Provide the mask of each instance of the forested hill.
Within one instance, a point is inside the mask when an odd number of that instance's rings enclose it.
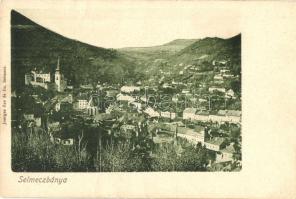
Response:
[[[13,90],[22,87],[24,83],[24,74],[35,68],[53,74],[56,67],[58,56],[60,59],[60,64],[62,72],[71,84],[76,85],[83,83],[94,83],[98,81],[111,83],[116,82],[120,82],[125,77],[126,79],[138,77],[134,73],[134,63],[115,50],[102,48],[83,43],[76,40],[70,39],[51,31],[37,24],[19,13],[15,11],[11,11],[11,36],[12,83]]]
[[[233,73],[239,75],[241,68],[241,33],[235,36],[227,39],[217,38],[218,37],[212,38],[207,38],[201,39],[188,46],[170,58],[170,62],[178,64],[180,63],[187,64],[195,64],[199,65],[200,64],[204,65],[211,64],[215,60],[229,60],[230,69],[231,69]]]

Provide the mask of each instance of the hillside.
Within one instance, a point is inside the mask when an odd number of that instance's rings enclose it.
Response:
[[[240,34],[228,39],[214,38],[206,38],[195,42],[169,58],[169,62],[172,64],[178,64],[182,63],[184,65],[188,64],[199,65],[204,65],[211,64],[215,60],[229,60],[229,64],[233,67],[234,73],[236,74],[240,72],[241,58],[241,36]],[[234,68],[238,66],[240,68]]]
[[[60,63],[62,72],[72,85],[76,85],[83,83],[94,83],[98,81],[114,83],[122,80],[123,76],[127,78],[137,78],[133,72],[134,64],[131,60],[126,58],[120,53],[113,49],[106,49],[97,47],[64,37],[41,26],[15,11],[11,11],[11,28],[12,80],[12,89],[20,89],[24,83],[24,74],[34,68],[53,73],[56,67],[58,57],[60,57]]]
[[[152,76],[159,75],[160,70],[170,73],[174,76],[179,76],[179,72],[186,66],[191,65],[208,70],[212,70],[212,61],[227,60],[232,74],[240,75],[241,67],[241,34],[228,39],[215,38],[193,39],[177,39],[163,45],[148,47],[131,47],[119,49],[106,49],[86,44],[76,40],[70,39],[49,30],[39,25],[17,12],[12,10],[11,14],[12,74],[12,89],[21,89],[24,84],[24,74],[35,68],[48,72],[54,73],[58,57],[60,58],[61,71],[72,85],[76,86],[80,84],[91,83],[95,84],[98,81],[110,83],[118,83],[124,81],[135,82],[140,79],[148,79]]]
[[[212,70],[213,64],[212,66],[213,61],[227,60],[230,69],[232,74],[236,75],[240,75],[241,67],[241,36],[240,34],[230,38],[226,39],[218,38],[207,38],[196,40],[191,40],[186,42],[187,46],[183,45],[183,49],[179,48],[179,50],[174,52],[173,50],[162,53],[158,50],[153,49],[159,49],[174,46],[179,40],[175,40],[167,44],[161,46],[149,48],[133,48],[129,50],[127,54],[131,56],[134,55],[133,58],[138,60],[138,66],[137,71],[144,70],[152,76],[155,75],[159,75],[159,71],[167,72],[171,73],[174,77],[178,77],[180,71],[184,69],[185,66],[192,65],[200,69],[205,70]],[[147,52],[143,52],[144,50],[148,51],[152,51],[154,54],[150,57]],[[139,54],[144,56],[144,58],[147,57],[147,59],[142,59],[142,57],[138,56]],[[184,44],[184,40],[180,40]],[[140,51],[135,51],[138,49]]]
[[[196,39],[177,39],[162,45],[147,47],[130,47],[118,49],[118,50],[124,54],[133,58],[142,60],[146,61],[158,58],[164,58],[173,55],[178,52],[195,42],[198,40]]]

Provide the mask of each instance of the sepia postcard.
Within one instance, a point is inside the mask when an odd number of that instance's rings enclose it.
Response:
[[[296,198],[296,128],[295,117],[296,111],[295,88],[296,3],[288,1],[106,1],[41,1],[37,0],[23,1],[0,1],[0,62],[1,72],[0,195],[4,197],[88,197],[113,198]]]

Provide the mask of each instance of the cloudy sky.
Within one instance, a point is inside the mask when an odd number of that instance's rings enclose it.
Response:
[[[207,4],[202,2],[198,3],[194,2],[157,2],[123,3],[114,1],[110,3],[104,2],[78,4],[57,7],[26,9],[15,9],[19,12],[43,26],[58,33],[70,38],[79,40],[94,45],[109,48],[115,48],[159,45],[177,39],[215,37],[229,38],[241,32],[239,10],[235,12],[232,6],[222,6],[218,3]]]

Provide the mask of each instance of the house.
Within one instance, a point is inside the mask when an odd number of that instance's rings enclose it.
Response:
[[[63,96],[65,97],[61,99],[61,102],[67,102],[72,104],[73,102],[73,96],[74,95],[70,94],[66,96]]]
[[[220,74],[218,74],[214,76],[214,80],[223,80],[223,76]]]
[[[78,109],[81,109],[82,110],[87,108],[88,103],[87,99],[85,99],[79,98],[81,99],[77,99]]]
[[[241,111],[237,110],[220,110],[215,114],[211,114],[210,116],[210,120],[214,122],[219,122],[219,123],[223,122],[236,123],[240,123],[241,121]]]
[[[196,108],[185,108],[185,110],[183,112],[183,119],[191,120],[195,119],[195,114],[197,110]]]
[[[174,88],[168,83],[164,83],[162,86],[162,88]]]
[[[34,118],[35,124],[38,128],[39,127],[41,126],[41,117],[36,117]]]
[[[25,113],[24,115],[23,113],[24,120],[27,121],[31,121],[31,122],[33,121],[37,127],[40,127],[41,125],[41,117],[39,116],[37,116],[32,113]]]
[[[31,73],[27,73],[26,75],[25,73],[25,85],[29,85],[34,78]]]
[[[99,97],[94,95],[93,94],[90,98],[90,100],[89,100],[86,108],[88,115],[93,116],[99,113],[99,108],[100,106],[99,101]]]
[[[107,107],[109,108],[106,108],[105,112],[108,114],[110,114],[114,111],[121,111],[121,109],[116,105],[112,104]]]
[[[128,95],[124,95],[120,93],[120,95],[119,93],[116,97],[117,101],[121,101],[134,102],[136,99],[133,97]]]
[[[49,122],[48,125],[48,130],[51,131],[57,131],[61,130],[60,123],[61,122]]]
[[[233,90],[231,89],[230,89],[225,93],[225,97],[228,98],[234,98],[235,96],[235,94]]]
[[[222,75],[224,76],[222,77],[229,78],[234,77],[234,75],[232,74],[227,73]]]
[[[32,113],[26,113],[28,114],[23,114],[23,116],[26,121],[33,120],[34,120],[34,114]]]
[[[83,89],[88,90],[92,90],[93,89],[93,85],[89,84],[84,84],[86,85],[80,85],[80,88]]]
[[[160,117],[160,114],[152,108],[150,107],[148,107],[145,111],[144,109],[144,113],[146,113],[149,117],[153,118],[154,117]]]
[[[209,140],[205,141],[205,143],[204,143],[206,148],[210,150],[218,152],[220,150],[221,146],[225,140],[224,139],[224,138],[219,137],[215,137]]]
[[[67,139],[62,139],[60,142],[61,144],[66,146],[70,146],[74,144],[74,139],[73,138],[69,138]]]
[[[115,121],[115,117],[110,114],[105,113],[102,113],[95,115],[94,118],[93,117],[95,123],[105,121]]]
[[[106,96],[109,97],[116,97],[118,95],[119,91],[114,89],[115,90],[111,89],[113,90],[107,90],[106,92]]]
[[[231,123],[240,123],[241,121],[241,111],[237,110],[228,110],[226,113],[227,118],[228,116],[228,121]]]
[[[182,92],[182,94],[189,94],[190,92],[190,90],[188,89],[183,89]]]
[[[154,144],[161,146],[167,144],[172,144],[174,142],[174,138],[172,136],[165,134],[157,134],[157,135],[152,137],[152,140]]]
[[[207,102],[208,100],[203,98],[199,98],[198,101],[201,103]]]
[[[63,110],[72,108],[72,104],[71,104],[67,102],[57,102],[55,105],[55,111],[57,111],[57,112],[61,110],[62,109]]]
[[[193,129],[184,127],[178,127],[177,130],[176,135],[177,133],[177,137],[183,138],[187,140],[189,142],[196,145],[196,144],[201,143],[202,145],[204,144],[205,134],[205,128],[201,126],[197,126]]]
[[[134,86],[122,86],[120,90],[120,91],[124,93],[128,93],[139,92],[140,91],[140,87]]]
[[[135,131],[136,130],[136,126],[128,124],[123,124],[120,128],[121,130],[126,131],[130,130]]]
[[[54,107],[55,111],[57,112],[61,110],[61,103],[59,102],[57,102]]]
[[[221,69],[220,72],[221,74],[228,73],[231,71],[227,69]]]
[[[163,112],[160,112],[160,117],[172,119],[175,119],[176,117],[176,113],[172,112],[167,111]]]
[[[142,104],[138,102],[128,102],[128,104],[135,108],[136,109],[138,109],[136,110],[140,112],[142,109]]]
[[[178,103],[178,99],[179,95],[177,95],[179,94],[175,95],[172,97],[172,101],[176,103],[177,101]]]
[[[73,90],[74,89],[73,85],[67,85],[66,88],[70,90]]]
[[[233,147],[234,143],[231,143],[231,144],[225,147],[225,148],[219,151],[221,152],[216,155],[216,162],[226,162],[230,161],[232,162],[234,161],[233,156],[235,152],[234,145]]]
[[[209,90],[209,92],[214,93],[212,92],[217,91],[225,93],[226,91],[226,89],[224,88],[214,87],[210,87]]]
[[[58,144],[66,146],[70,146],[74,144],[74,139],[72,138],[63,139],[58,137],[54,137],[51,133],[50,136],[50,141],[55,144]]]
[[[205,122],[208,122],[210,120],[209,117],[209,112],[204,110],[202,110],[198,111],[195,115],[194,120]]]
[[[220,123],[225,122],[227,121],[226,114],[225,110],[220,110],[215,114],[213,114],[209,115],[209,119],[213,122],[217,122]]]

